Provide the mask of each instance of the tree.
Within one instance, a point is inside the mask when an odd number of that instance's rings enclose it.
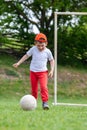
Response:
[[[54,34],[54,11],[58,11],[63,12],[68,11],[72,12],[79,11],[87,11],[87,0],[61,0],[63,1],[57,0],[36,0],[0,0],[0,14],[1,16],[0,25],[2,33],[10,33],[13,37],[17,37],[23,42],[26,44],[30,45],[30,43],[33,43],[34,33],[33,27],[35,26],[38,30],[40,32],[42,32],[46,34],[48,38],[49,46],[52,50],[53,52],[53,46],[54,38],[53,40]],[[62,28],[66,23],[68,20],[68,25],[72,26],[71,19],[72,21],[72,16],[68,16],[62,17],[64,16],[59,16],[58,19],[59,30],[61,30],[60,32],[62,33],[64,32],[63,36],[64,35],[66,36],[67,28],[67,27],[63,29],[66,29],[66,30],[62,30]],[[31,38],[30,40],[30,35],[32,35]]]
[[[23,38],[23,37],[25,38],[26,37],[26,33],[32,32],[34,26],[36,26],[38,30],[38,31],[46,33],[47,36],[49,36],[51,31],[53,31],[53,26],[54,12],[55,10],[60,11],[79,11],[84,8],[86,8],[86,4],[87,4],[86,0],[68,0],[64,1],[56,0],[47,0],[49,1],[43,0],[42,1],[36,0],[1,0],[0,3],[1,3],[0,5],[2,10],[1,11],[1,15],[3,16],[2,20],[2,24],[3,24],[5,29],[10,29],[11,33],[12,31],[12,30],[17,33]],[[62,20],[64,21],[60,20],[58,21],[62,22],[66,22],[67,19]],[[71,19],[69,16],[68,20]]]

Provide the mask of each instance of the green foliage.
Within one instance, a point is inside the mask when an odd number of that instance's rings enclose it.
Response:
[[[59,46],[58,44],[59,52],[58,50],[59,54],[59,63],[62,64],[69,64],[78,66],[80,62],[80,66],[82,64],[86,65],[87,61],[87,46],[86,41],[87,43],[87,38],[86,33],[87,35],[87,30],[86,26],[76,26],[70,29],[72,30],[69,30],[66,26],[62,31],[61,33],[60,31],[59,38]]]
[[[52,50],[50,51],[54,52],[54,27],[54,11],[58,11],[63,12],[63,11],[78,12],[87,12],[87,7],[86,9],[87,4],[87,0],[77,0],[79,1],[73,0],[74,1],[68,0],[64,1],[56,0],[47,0],[49,1],[43,0],[42,1],[36,0],[32,1],[22,0],[1,0],[0,3],[0,9],[1,7],[0,14],[0,30],[1,34],[4,34],[0,42],[3,40],[4,42],[4,36],[6,35],[10,35],[10,37],[19,39],[19,41],[25,44],[24,49],[21,50],[24,52],[25,48],[30,48],[33,43],[35,35],[34,33],[35,33],[33,28],[34,26],[39,30],[37,31],[42,32],[46,34],[48,38],[48,47]],[[59,62],[63,64],[73,64],[73,60],[77,65],[76,61],[77,62],[85,63],[87,58],[86,46],[85,43],[87,39],[82,38],[86,36],[86,33],[85,28],[83,29],[84,33],[82,33],[82,30],[80,34],[79,29],[77,29],[77,26],[75,27],[69,31],[67,28],[68,26],[72,27],[72,23],[71,21],[73,18],[73,16],[68,16],[62,17],[64,16],[58,16],[58,28],[60,32],[60,36],[59,39],[62,39],[58,42],[60,43],[59,51]],[[87,19],[86,17],[82,18],[77,16],[76,19],[79,19],[79,26],[83,24],[81,23],[86,23]],[[67,22],[67,26],[66,28],[65,26]],[[75,33],[74,35],[74,31],[73,29],[75,29]],[[84,42],[84,45],[80,45]],[[81,37],[81,42],[80,43],[80,39]],[[82,46],[82,50],[81,51],[81,46]],[[79,35],[78,37],[77,35],[78,33]],[[61,28],[63,28],[64,26],[64,29]]]
[[[9,43],[9,42],[8,38],[0,33],[0,47],[4,45],[5,43]]]
[[[29,33],[30,28],[32,31],[32,26],[35,25],[38,29],[40,31],[45,32],[49,37],[49,34],[53,26],[54,12],[56,10],[63,12],[61,11],[80,11],[85,9],[86,5],[86,0],[83,1],[85,2],[77,1],[73,0],[73,1],[68,0],[66,1],[61,1],[57,0],[53,1],[52,0],[47,1],[43,0],[40,2],[39,0],[31,1],[22,0],[18,1],[12,0],[14,1],[7,0],[9,1],[1,0],[1,4],[0,6],[3,6],[3,11],[1,11],[1,15],[2,15],[4,19],[9,19],[10,24],[12,22],[14,23],[13,27],[11,27],[9,23],[7,22],[9,28],[11,28],[16,29],[19,33],[20,35],[20,29],[22,29],[22,31]],[[61,20],[62,18],[60,15],[59,19]],[[11,18],[12,16],[12,19],[9,18],[9,14]],[[67,17],[65,20],[66,23],[67,19]],[[5,11],[5,15],[4,13]],[[4,17],[5,16],[7,17]]]

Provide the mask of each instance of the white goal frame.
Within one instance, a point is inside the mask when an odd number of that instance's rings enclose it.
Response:
[[[57,23],[58,19],[58,15],[87,15],[87,12],[54,12],[54,56],[55,62],[54,75],[54,100],[53,105],[67,105],[71,106],[69,105],[76,106],[87,106],[87,104],[79,104],[65,103],[58,103],[57,100],[57,48],[58,40],[57,42],[58,38],[57,40],[58,34],[58,28]]]

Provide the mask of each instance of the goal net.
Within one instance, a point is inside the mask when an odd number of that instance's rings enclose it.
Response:
[[[67,103],[58,103],[57,98],[58,100],[57,88],[58,90],[57,81],[58,80],[57,77],[58,77],[57,72],[57,52],[58,38],[58,24],[57,26],[58,20],[58,16],[61,15],[87,15],[87,12],[54,12],[54,56],[55,62],[55,66],[54,70],[55,68],[54,73],[54,100],[53,105],[70,105],[75,106],[73,105],[80,106],[87,106],[87,104],[81,104]]]

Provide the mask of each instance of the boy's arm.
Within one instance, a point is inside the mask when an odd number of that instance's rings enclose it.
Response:
[[[53,76],[54,70],[54,59],[50,61],[50,71],[48,76],[51,77]]]
[[[16,68],[26,60],[30,57],[26,54],[17,62],[18,63],[13,64],[13,68],[14,66]]]

